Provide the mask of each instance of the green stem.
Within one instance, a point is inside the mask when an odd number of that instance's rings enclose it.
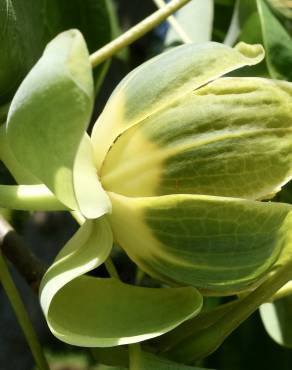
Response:
[[[181,39],[183,43],[191,43],[192,41],[185,31],[173,15],[170,15],[167,19],[170,25],[177,34]],[[162,8],[166,5],[164,0],[153,0],[157,7]]]
[[[36,334],[24,306],[19,294],[15,286],[9,271],[1,252],[0,253],[0,279],[2,283],[4,289],[9,299],[19,323],[22,329],[32,353],[35,360],[37,366],[39,370],[49,370],[49,366],[46,360]]]
[[[271,276],[264,281],[258,288],[232,306],[227,312],[208,328],[187,338],[179,343],[176,347],[171,349],[171,354],[176,360],[181,361],[190,362],[205,357],[216,350],[229,335],[244,321],[263,303],[267,301],[283,286],[291,279],[292,264],[292,260],[287,260],[283,264],[275,266],[275,269]]]
[[[154,28],[163,21],[180,8],[191,0],[173,0],[168,4],[140,22],[117,38],[100,49],[98,50],[90,56],[90,61],[93,68],[107,59],[111,57],[123,48],[129,45],[141,37]]]
[[[110,276],[110,277],[115,278],[119,280],[120,280],[119,274],[118,273],[115,267],[111,258],[112,257],[108,257],[106,261],[104,263],[107,270]]]
[[[285,297],[292,295],[292,281],[289,281],[288,283],[284,285],[281,289],[276,292],[270,300],[272,302]]]
[[[67,210],[67,207],[60,202],[49,190],[45,185],[0,185],[0,207],[5,208],[15,209],[22,210],[37,210],[48,211]]]
[[[134,370],[140,368],[139,364],[140,360],[141,352],[141,347],[139,343],[137,343],[129,345],[129,358],[130,370]]]
[[[8,112],[10,104],[10,102],[5,104],[1,106],[0,107],[0,122],[1,124],[6,121],[6,119]]]

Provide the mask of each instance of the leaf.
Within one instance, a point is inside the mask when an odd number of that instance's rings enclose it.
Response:
[[[266,330],[272,339],[281,345],[285,347],[292,348],[292,296],[287,296],[271,303],[267,303],[263,304],[260,308],[260,312],[262,320]]]
[[[99,365],[96,367],[92,368],[92,370],[128,370],[128,368],[122,367],[117,367],[113,366],[115,367],[104,365]]]
[[[178,23],[191,41],[191,42],[196,43],[211,41],[213,21],[214,5],[214,0],[195,0],[197,1],[192,1],[187,4],[176,13],[175,17]],[[165,47],[180,43],[183,43],[180,37],[177,33],[174,28],[170,26],[166,35],[165,40]]]
[[[30,72],[20,86],[10,106],[7,122],[7,128],[8,142],[14,156],[20,164],[48,187],[63,204],[72,209],[81,211],[85,217],[92,218],[99,217],[110,208],[109,202],[99,183],[94,165],[89,141],[86,142],[89,147],[86,151],[79,147],[90,119],[93,105],[93,83],[90,63],[88,57],[88,52],[82,35],[76,29],[61,34],[48,45],[42,57]],[[88,161],[88,165],[81,171],[79,161],[84,162]],[[78,177],[74,176],[73,171],[74,166],[78,171]],[[90,192],[83,186],[87,182],[90,187]],[[87,201],[89,195],[92,199],[92,204]],[[102,199],[102,204],[98,201]]]
[[[292,18],[292,13],[291,4],[290,4],[285,0],[267,0],[270,5],[278,14],[290,19]]]
[[[291,129],[292,85],[288,83],[257,78],[221,78],[177,99],[171,106],[167,106],[126,131],[115,141],[105,159],[100,172],[102,184],[106,190],[129,196],[147,196],[173,194],[198,194],[259,199],[271,196],[280,190],[282,186],[290,180],[292,173],[292,133]]]
[[[116,138],[123,132],[138,123],[164,109],[203,85],[237,68],[258,63],[263,57],[263,50],[261,46],[240,44],[235,50],[224,45],[213,43],[205,43],[203,44],[188,44],[175,48],[152,59],[134,70],[118,85],[93,129],[92,137],[97,167],[99,169],[109,149]]]
[[[149,370],[153,369],[158,370],[208,370],[196,367],[188,366],[174,362],[168,360],[149,353],[144,352],[140,351],[142,352],[138,355],[140,356],[135,356],[133,361],[131,363],[130,370]]]
[[[84,274],[102,264],[109,255],[112,245],[112,237],[111,230],[105,218],[94,220],[89,220],[85,222],[77,233],[60,252],[55,262],[46,273],[42,281],[40,289],[40,299],[42,308],[52,333],[58,338],[67,343],[87,347],[105,347],[131,343],[151,338],[165,333],[196,314],[200,311],[202,304],[202,297],[195,289],[190,287],[157,289],[132,286],[123,283],[113,278],[103,279],[91,277]]]
[[[286,219],[291,209],[290,205],[275,203],[264,203],[240,199],[198,195],[170,195],[157,197],[129,198],[114,193],[110,193],[113,206],[113,212],[109,218],[113,231],[115,240],[127,253],[132,260],[143,270],[153,276],[166,281],[173,281],[198,287],[209,293],[231,294],[247,288],[270,270],[282,250],[287,231],[285,229]]]
[[[47,31],[50,31],[50,38],[63,31],[72,28],[76,28],[81,31],[86,41],[87,46],[90,53],[94,52],[103,46],[111,40],[113,35],[115,24],[117,21],[115,12],[112,4],[112,0],[75,0],[71,1],[63,0],[50,0],[46,6],[47,13],[46,17],[48,21],[48,27]],[[95,90],[97,93],[109,66],[109,60],[94,69]],[[50,29],[53,23],[53,33]]]
[[[18,86],[27,73],[36,62],[41,55],[47,43],[59,33],[70,28],[78,28],[83,34],[88,45],[90,52],[94,51],[111,40],[112,27],[110,18],[115,16],[113,10],[108,8],[109,0],[75,0],[71,1],[63,0],[52,0],[48,1],[44,0],[0,0],[0,53],[1,57],[0,64],[0,104],[10,99]],[[94,76],[98,77],[100,71],[96,71]]]
[[[292,74],[291,70],[292,60],[292,46],[291,37],[278,20],[273,14],[264,0],[257,0],[257,4],[261,22],[264,44],[267,55],[267,63],[269,72],[272,78],[281,79],[292,81]]]

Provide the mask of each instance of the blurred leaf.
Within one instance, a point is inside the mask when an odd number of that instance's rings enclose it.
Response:
[[[284,0],[268,0],[268,2],[274,10],[283,16],[287,18],[292,19],[292,6],[290,1]]]
[[[129,364],[129,354],[128,347],[126,346],[115,346],[117,347],[103,348],[93,348],[92,347],[91,352],[97,363],[99,363],[111,366],[124,366],[122,367],[128,368]]]
[[[263,304],[260,308],[260,312],[263,323],[268,333],[274,341],[283,346],[290,348],[292,348],[292,296],[288,296],[277,300],[271,303],[267,303]]]
[[[257,0],[257,4],[261,22],[264,44],[266,50],[268,70],[272,78],[292,81],[292,71],[291,67],[292,63],[292,39],[280,22],[272,12],[264,0]]]
[[[235,3],[236,0],[230,0],[224,1],[226,0],[218,1],[220,0],[215,0],[214,3],[214,13],[213,28],[212,39],[215,41],[219,42],[223,42],[226,36],[231,21]]]
[[[133,362],[131,358],[131,365],[129,370],[165,370],[206,370],[208,369],[197,368],[199,367],[188,366],[174,362],[168,360],[149,353],[144,352],[140,352],[138,356],[133,356]]]
[[[113,8],[109,8],[109,0],[52,0],[48,1],[44,0],[0,0],[0,53],[1,57],[0,64],[0,104],[8,100],[12,95],[23,78],[41,55],[47,43],[59,33],[70,28],[78,28],[83,34],[88,45],[89,51],[92,52],[111,40],[112,36],[111,23],[111,19],[115,17]],[[99,73],[95,72],[97,77]]]
[[[128,370],[128,368],[123,367],[119,367],[104,365],[99,365],[97,366],[89,369],[92,370]]]
[[[179,25],[183,30],[191,41],[195,43],[205,42],[211,40],[213,21],[213,15],[214,7],[213,0],[196,0],[188,3],[175,14],[175,17]],[[184,43],[183,42],[178,34],[172,26],[170,25],[167,33],[165,39],[165,46],[167,47],[176,44]]]

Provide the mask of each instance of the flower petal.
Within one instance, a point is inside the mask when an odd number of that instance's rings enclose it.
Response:
[[[291,205],[277,203],[265,203],[233,198],[187,195],[171,195],[158,197],[130,198],[111,193],[113,212],[109,218],[114,233],[114,237],[132,259],[144,270],[152,275],[168,281],[174,281],[195,286],[212,292],[228,294],[240,291],[245,289],[268,271],[281,253],[285,241],[287,230],[285,229],[289,213],[292,209]]]
[[[92,71],[85,42],[80,32],[76,30],[69,30],[56,37],[46,48],[43,55],[24,80],[18,90],[11,104],[8,116],[7,132],[9,144],[16,159],[22,166],[42,182],[69,208],[78,209],[75,193],[72,173],[76,155],[79,145],[83,137],[90,118],[94,99]]]
[[[261,61],[264,56],[263,48],[259,45],[249,45],[241,43],[234,49],[218,43],[211,42],[202,44],[190,44],[177,47],[154,58],[132,71],[118,86],[113,93],[104,110],[94,127],[92,136],[97,164],[99,170],[110,147],[118,136],[124,131],[164,108],[171,105],[176,101],[205,84],[229,72],[247,65],[254,65]]]
[[[261,199],[280,190],[282,185],[290,180],[292,173],[292,84],[286,82],[257,78],[220,78],[178,100],[173,104],[126,131],[117,140],[107,155],[101,171],[101,179],[105,189],[128,196],[148,196],[178,193],[188,193]]]
[[[93,150],[89,136],[85,134],[80,144],[75,160],[73,170],[73,183],[76,200],[81,213],[88,219],[92,219],[97,218],[111,211],[111,203],[107,194],[103,189],[99,180],[98,177],[94,162]]]
[[[54,335],[64,342],[79,346],[94,347],[105,347],[136,342],[160,335],[170,330],[200,312],[202,305],[202,295],[194,288],[167,288],[159,289],[145,288],[127,285],[113,278],[102,279],[84,275],[87,272],[97,267],[105,261],[111,251],[112,243],[112,235],[111,230],[106,219],[103,217],[96,220],[89,220],[84,223],[79,230],[61,251],[56,260],[44,276],[40,289],[40,301],[49,326]]]

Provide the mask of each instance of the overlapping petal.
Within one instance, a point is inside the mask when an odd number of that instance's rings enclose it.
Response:
[[[40,301],[49,326],[54,335],[63,341],[75,345],[91,347],[105,347],[136,342],[160,335],[170,330],[200,312],[202,305],[202,297],[196,289],[189,287],[156,289],[131,286],[113,278],[104,279],[83,275],[101,265],[109,255],[112,245],[112,233],[106,218],[102,217],[97,220],[89,220],[84,223],[79,230],[61,251],[53,264],[45,274],[40,289]]]
[[[13,155],[20,164],[37,179],[44,184],[69,208],[81,211],[86,218],[96,218],[110,210],[110,203],[106,194],[100,186],[94,165],[91,149],[83,150],[84,145],[79,149],[80,144],[86,142],[87,147],[91,145],[84,135],[90,119],[93,105],[94,95],[92,72],[87,49],[84,39],[80,32],[76,30],[70,30],[61,34],[49,43],[45,50],[43,55],[24,80],[18,90],[10,106],[7,123],[7,137]],[[73,174],[74,168],[81,162],[87,162],[86,170],[78,172],[78,182]],[[85,200],[88,189],[84,188],[84,183],[90,183],[91,205]]]
[[[111,193],[113,212],[109,219],[117,242],[123,247],[128,254],[140,267],[151,275],[155,276],[167,281],[174,281],[198,287],[208,292],[224,294],[230,294],[244,290],[268,272],[282,251],[285,244],[287,229],[287,220],[292,209],[291,205],[276,203],[266,203],[233,198],[193,195],[170,195],[157,197],[131,198]]]
[[[264,49],[259,45],[248,45],[241,42],[235,49],[212,41],[201,44],[190,44],[181,46],[160,55],[143,64],[131,72],[116,88],[95,125],[93,130],[92,137],[95,153],[98,172],[109,149],[120,134],[131,127],[156,114],[160,111],[172,106],[177,100],[181,100],[191,92],[229,72],[244,66],[257,64],[264,58]]]
[[[282,185],[290,180],[292,172],[292,87],[290,83],[258,78],[221,78],[188,94],[146,119],[141,123],[125,131],[112,146],[100,171],[102,182],[106,190],[129,196],[149,196],[171,194],[194,194],[217,195],[229,197],[240,197],[250,199],[263,199],[280,190]]]

